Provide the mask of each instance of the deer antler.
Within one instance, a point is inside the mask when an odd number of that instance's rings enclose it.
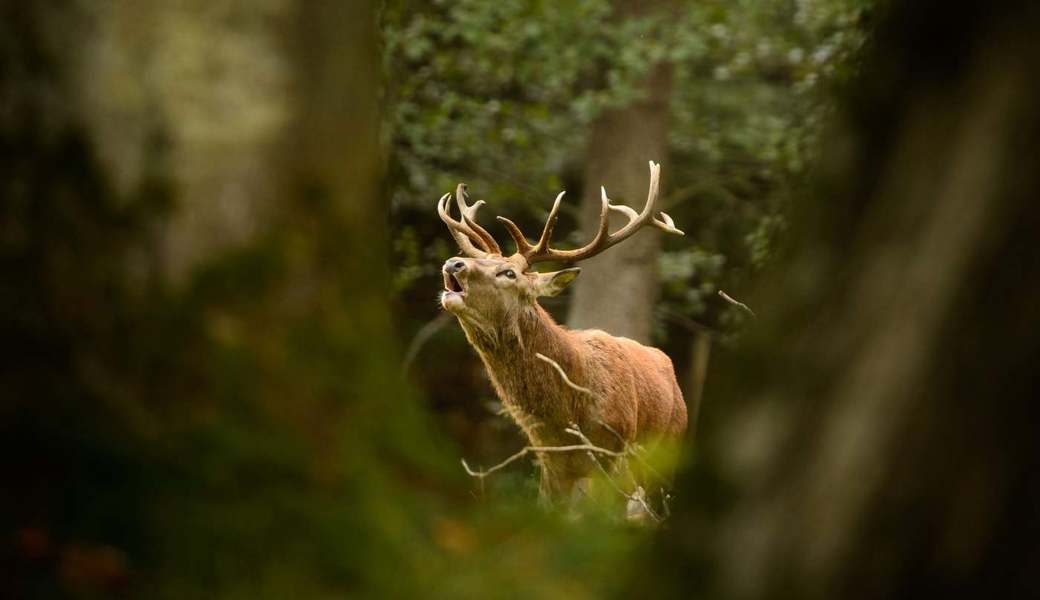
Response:
[[[475,221],[477,210],[486,203],[482,199],[470,206],[466,204],[466,186],[463,182],[457,186],[455,197],[461,217],[459,221],[454,219],[450,216],[450,205],[452,198],[450,193],[444,195],[439,199],[437,207],[439,216],[448,227],[463,253],[473,258],[484,258],[490,255],[501,255],[501,249],[491,235]]]
[[[682,231],[675,227],[673,219],[664,212],[660,212],[660,219],[652,216],[658,196],[659,186],[660,165],[650,160],[650,183],[647,201],[641,213],[637,213],[628,206],[611,204],[604,188],[601,187],[602,205],[598,230],[592,241],[585,246],[572,250],[559,250],[550,248],[549,243],[564,193],[558,195],[550,212],[538,242],[532,246],[518,227],[508,219],[500,216],[496,218],[502,222],[517,245],[517,253],[523,256],[529,265],[546,261],[575,262],[589,258],[626,239],[645,225],[651,225],[669,233],[684,235]],[[608,232],[610,211],[618,212],[628,217],[629,222],[613,234]]]

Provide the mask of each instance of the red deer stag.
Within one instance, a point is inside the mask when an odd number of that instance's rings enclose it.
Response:
[[[555,296],[580,274],[579,267],[543,273],[531,269],[538,262],[574,263],[593,256],[622,241],[647,224],[682,236],[669,216],[652,217],[658,194],[660,165],[650,162],[649,196],[641,214],[624,205],[612,205],[603,188],[599,229],[590,244],[574,250],[553,249],[549,244],[564,192],[557,197],[537,243],[532,245],[511,220],[498,216],[518,247],[515,254],[505,257],[493,237],[475,221],[475,213],[484,203],[483,199],[467,206],[465,184],[458,185],[455,198],[460,214],[458,221],[451,216],[451,194],[444,194],[438,204],[438,212],[465,256],[450,258],[443,266],[442,307],[456,315],[471,345],[476,349],[506,410],[523,430],[533,446],[575,445],[575,436],[564,431],[573,423],[597,446],[620,451],[623,443],[666,439],[679,440],[687,427],[687,412],[670,359],[660,350],[597,330],[569,330],[557,324],[537,302],[538,296]],[[572,497],[575,484],[597,467],[583,452],[540,453],[542,497],[551,501]],[[612,234],[608,230],[611,210],[628,216],[628,223]],[[576,386],[586,388],[588,393],[566,383],[552,365],[536,357],[540,353],[556,362]]]

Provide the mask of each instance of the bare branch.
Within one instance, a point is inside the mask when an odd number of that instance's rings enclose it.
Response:
[[[704,333],[710,336],[715,337],[722,335],[723,332],[694,320],[678,312],[664,307],[658,307],[657,311],[665,318],[693,333]]]
[[[599,425],[601,426],[616,437],[622,445],[622,447],[627,447],[628,443],[623,436],[619,433],[612,427],[606,424],[605,422],[599,421]]]
[[[410,342],[402,364],[402,368],[405,373],[409,372],[412,364],[425,344],[441,329],[450,321],[452,317],[451,313],[445,312],[441,312],[438,316],[431,320],[421,327]]]
[[[577,384],[572,381],[557,362],[540,353],[536,353],[537,358],[551,365],[555,369],[562,379],[568,386],[577,391],[588,395],[596,399],[599,397],[590,389]]]
[[[644,457],[646,451],[639,443],[630,443],[615,429],[601,420],[598,424],[618,439],[626,455],[635,459],[662,483],[668,483],[668,479],[650,464]]]
[[[645,448],[638,444],[629,444],[627,448],[629,455],[634,458],[656,478],[659,482],[666,484],[670,484],[669,480],[662,474],[645,458],[646,452]]]
[[[638,484],[633,492],[629,493],[625,491],[621,488],[592,451],[587,454],[615,491],[630,501],[635,502],[640,505],[655,522],[660,522],[661,518],[653,510],[646,501],[644,493],[640,493],[642,489]],[[583,434],[575,423],[571,423],[564,431],[579,438],[586,445],[592,445],[591,441]],[[628,455],[627,449],[619,454]]]
[[[581,451],[601,454],[613,457],[620,457],[625,456],[625,452],[619,452],[600,447],[590,443],[576,445],[562,446],[526,446],[503,461],[488,469],[472,470],[464,459],[460,459],[463,467],[470,476],[481,478],[501,469],[530,453],[583,452]]]
[[[731,304],[745,311],[753,318],[757,318],[757,315],[745,304],[736,300],[727,294],[723,290],[719,290],[718,295]]]

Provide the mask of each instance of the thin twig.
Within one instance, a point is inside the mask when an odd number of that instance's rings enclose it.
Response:
[[[438,316],[426,323],[416,334],[410,343],[401,367],[405,373],[409,372],[412,364],[423,347],[429,340],[434,335],[449,322],[452,316],[450,312],[441,312]]]
[[[630,444],[629,447],[630,451],[629,455],[638,460],[641,465],[645,468],[660,482],[666,484],[671,484],[670,480],[662,474],[645,458],[646,450],[640,444]]]
[[[606,424],[605,422],[599,421],[599,425],[601,426],[616,437],[622,445],[623,449],[627,447],[628,443],[623,436],[619,433],[612,427]]]
[[[662,483],[668,483],[668,479],[666,478],[649,463],[643,456],[646,451],[642,446],[636,443],[630,443],[619,433],[615,429],[604,422],[600,421],[597,423],[616,437],[622,445],[623,449],[627,456],[637,459],[640,463],[643,466]]]
[[[564,382],[566,384],[573,389],[588,395],[594,398],[597,398],[596,394],[588,388],[579,385],[573,382],[564,371],[560,365],[554,360],[540,353],[536,353],[536,357],[552,366],[558,373]]]
[[[616,492],[631,501],[636,502],[641,505],[646,512],[657,522],[661,520],[645,500],[644,496],[638,493],[640,488],[637,484],[635,490],[631,493],[627,493],[616,483],[611,475],[593,453],[589,451],[588,455]],[[592,445],[590,440],[582,433],[576,424],[572,423],[564,431],[577,437],[587,445]],[[628,454],[623,452],[622,455]]]
[[[718,290],[718,295],[728,302],[737,307],[747,312],[753,318],[757,318],[757,315],[745,304],[741,302],[736,300],[730,296],[722,290]]]
[[[673,310],[661,306],[656,309],[664,318],[668,319],[692,333],[704,333],[710,336],[715,337],[722,335],[721,331],[694,320]]]
[[[616,437],[621,444],[622,452],[625,456],[633,456],[638,460],[663,482],[668,481],[658,472],[640,455],[643,451],[642,447],[637,444],[631,444],[619,433],[613,428],[599,419],[598,424]],[[567,385],[578,391],[588,394],[594,398],[599,398],[589,389],[574,383],[569,378],[557,362],[539,353],[535,353],[537,357],[553,366]],[[576,424],[570,424],[573,429],[580,432]],[[584,441],[591,445],[590,441],[582,435]]]
[[[589,443],[575,445],[563,446],[526,446],[503,461],[487,469],[472,470],[464,459],[460,459],[463,467],[470,476],[482,478],[531,453],[581,452],[581,451],[597,453],[615,457],[622,457],[626,453],[614,451]]]
[[[585,452],[603,474],[614,490],[622,496],[641,505],[655,521],[660,522],[661,518],[648,504],[643,496],[635,492],[629,493],[625,491],[617,484],[598,458],[597,454],[623,459],[630,454],[630,450],[620,451],[613,451],[593,444],[580,430],[577,425],[573,423],[563,431],[579,438],[583,443],[565,446],[526,446],[503,461],[489,468],[475,470],[470,467],[464,458],[460,461],[467,474],[480,480],[482,487],[484,478],[531,453],[580,452]]]

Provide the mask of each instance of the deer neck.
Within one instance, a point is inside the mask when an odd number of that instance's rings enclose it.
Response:
[[[570,332],[557,324],[541,306],[535,304],[521,310],[514,321],[490,331],[480,331],[463,321],[463,327],[471,343],[478,352],[504,405],[526,430],[528,426],[522,421],[534,419],[541,422],[559,420],[566,424],[574,417],[567,412],[573,404],[568,400],[573,393],[544,361],[537,358],[539,353],[557,362],[571,378],[580,377],[584,370]]]

